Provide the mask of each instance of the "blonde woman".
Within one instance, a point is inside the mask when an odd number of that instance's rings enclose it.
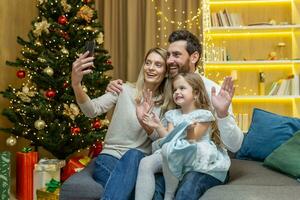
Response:
[[[123,92],[118,95],[109,92],[95,99],[90,99],[83,89],[81,83],[83,76],[92,72],[93,61],[94,57],[88,57],[88,52],[84,53],[73,63],[72,76],[72,85],[76,98],[78,104],[85,115],[92,118],[105,113],[115,105],[114,113],[104,141],[105,144],[102,153],[97,157],[95,169],[93,176],[95,180],[103,186],[104,192],[101,199],[131,199],[135,184],[138,168],[138,164],[145,154],[151,153],[151,145],[152,141],[150,137],[153,130],[146,127],[142,127],[139,122],[137,116],[136,107],[143,104],[143,101],[153,101],[154,105],[153,112],[159,115],[161,105],[164,100],[164,90],[166,79],[166,65],[167,53],[165,49],[159,48],[153,48],[148,51],[146,55],[136,84],[123,84],[122,88]],[[143,90],[151,91],[153,95],[153,99],[143,99]],[[144,105],[139,107],[144,109]]]

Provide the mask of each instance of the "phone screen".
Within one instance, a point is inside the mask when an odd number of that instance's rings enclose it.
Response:
[[[93,40],[91,41],[87,41],[85,42],[85,46],[84,50],[86,50],[83,52],[89,51],[89,55],[87,56],[93,56],[94,55],[95,41]]]

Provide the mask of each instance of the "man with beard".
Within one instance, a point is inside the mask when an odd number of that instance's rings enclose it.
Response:
[[[218,127],[220,131],[221,141],[228,150],[232,152],[237,152],[241,146],[243,139],[243,134],[236,124],[232,111],[231,104],[234,93],[233,81],[231,77],[227,77],[225,78],[221,87],[214,82],[199,74],[204,82],[206,90],[208,94],[216,114]],[[167,66],[169,71],[169,75],[171,78],[176,76],[180,72],[193,72],[197,73],[197,65],[200,59],[202,51],[202,48],[197,37],[187,30],[178,30],[171,33],[168,40],[169,44],[168,51]],[[229,177],[228,176],[224,183],[207,174],[199,172],[192,171],[185,174],[178,187],[175,199],[178,200],[193,199],[198,200],[200,196],[202,196],[205,191],[214,186],[226,183]],[[157,200],[163,199],[164,191],[164,180],[162,174],[157,174],[156,179],[156,186],[154,199]],[[107,91],[119,93],[122,92],[122,80],[119,79],[111,82],[107,87]],[[143,109],[138,108],[137,112],[138,118],[142,119],[144,113],[148,112],[148,108],[146,105]],[[147,132],[150,131],[148,127],[139,120],[142,127],[144,127]]]

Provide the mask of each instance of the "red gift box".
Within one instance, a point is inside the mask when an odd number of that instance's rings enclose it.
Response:
[[[26,152],[28,153],[22,152],[17,152],[16,155],[17,175],[16,173],[17,191],[17,199],[22,200],[32,200],[33,198],[33,174],[34,166],[38,161],[38,153],[36,152]]]
[[[61,177],[61,180],[64,181],[70,177],[70,176],[79,171],[83,169],[86,165],[86,164],[79,161],[85,157],[82,156],[77,156],[79,157],[74,157],[70,158],[66,165],[63,169]]]
[[[92,158],[97,157],[100,153],[102,150],[103,146],[101,141],[96,141],[92,146],[91,144],[90,150],[88,154],[89,157]]]

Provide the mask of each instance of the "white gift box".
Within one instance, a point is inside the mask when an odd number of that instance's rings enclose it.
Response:
[[[60,181],[60,174],[61,168],[65,166],[65,164],[66,164],[64,160],[52,159],[41,159],[36,165],[35,163],[34,174],[34,191],[33,189],[34,194],[33,195],[35,200],[37,199],[36,194],[36,190],[39,189],[44,188],[46,187],[46,183],[50,182],[50,181],[52,178],[58,181]]]

